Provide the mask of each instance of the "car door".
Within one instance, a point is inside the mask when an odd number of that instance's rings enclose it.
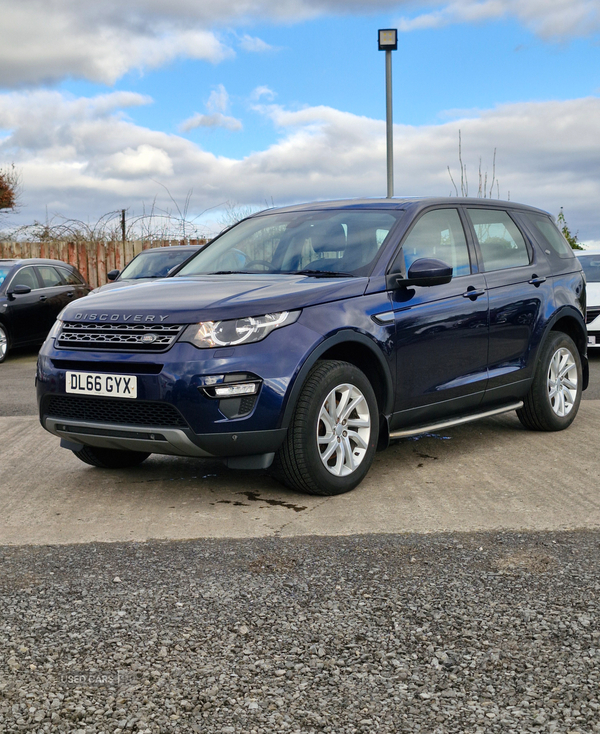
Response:
[[[43,292],[34,267],[29,265],[18,269],[12,277],[6,288],[7,298],[4,317],[10,330],[11,340],[13,345],[41,342],[47,334],[45,316],[45,304],[41,296]],[[31,291],[25,294],[12,294],[12,290],[18,285],[29,287]]]
[[[478,250],[478,254],[489,294],[490,326],[489,357],[489,380],[485,397],[485,404],[491,404],[521,397],[526,389],[528,378],[532,376],[535,336],[543,324],[546,307],[553,296],[551,270],[548,261],[525,237],[508,210],[485,207],[470,207],[466,209]]]
[[[395,407],[391,428],[447,417],[471,410],[481,402],[487,379],[488,325],[488,305],[484,277],[478,271],[473,251],[469,248],[458,207],[445,207],[431,210],[421,215],[406,235],[391,270],[406,275],[412,262],[420,258],[436,258],[452,266],[454,274],[450,283],[428,287],[413,286],[396,288],[391,294],[396,325],[395,345],[397,354],[397,371]]]
[[[43,286],[42,293],[40,297],[45,303],[44,317],[46,333],[50,330],[55,321],[58,314],[70,300],[68,292],[73,292],[73,288],[65,283],[57,267],[49,265],[38,265],[36,268]]]
[[[56,268],[60,274],[66,286],[66,303],[70,302],[86,295],[90,292],[90,288],[78,273],[68,269],[66,267],[56,266]]]

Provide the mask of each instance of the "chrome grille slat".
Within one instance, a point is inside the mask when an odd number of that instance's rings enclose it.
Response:
[[[132,324],[97,322],[83,322],[65,321],[57,338],[57,344],[58,348],[94,349],[99,347],[107,349],[124,349],[149,352],[164,351],[172,345],[185,327],[185,325],[169,324],[136,323]],[[143,339],[151,334],[156,338],[151,343],[145,343]]]

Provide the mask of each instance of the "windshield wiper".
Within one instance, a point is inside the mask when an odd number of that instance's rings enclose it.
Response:
[[[219,275],[242,274],[252,274],[248,271],[225,270],[219,270],[221,271],[216,271],[205,273],[196,273],[193,275]]]
[[[305,270],[294,271],[289,274],[297,274],[310,276],[315,277],[329,277],[333,278],[340,277],[355,277],[352,273],[320,270],[307,269]]]

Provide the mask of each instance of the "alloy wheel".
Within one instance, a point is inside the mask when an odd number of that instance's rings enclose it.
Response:
[[[569,414],[573,407],[577,398],[578,382],[577,367],[574,357],[568,349],[562,347],[554,353],[549,365],[547,380],[548,395],[552,409],[557,416],[563,417]]]
[[[8,339],[7,334],[4,329],[4,328],[0,326],[0,362],[4,359],[7,353],[8,349]]]
[[[364,458],[368,447],[371,430],[371,418],[366,398],[360,390],[352,384],[345,383],[337,386],[328,394],[321,407],[317,423],[317,442],[321,460],[326,469],[335,476],[347,476],[356,470]]]

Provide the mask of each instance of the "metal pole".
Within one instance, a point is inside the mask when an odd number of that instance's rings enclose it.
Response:
[[[393,167],[393,124],[392,101],[392,51],[387,49],[385,53],[386,59],[386,126],[387,148],[387,198],[392,198],[394,194]]]
[[[126,240],[126,210],[122,208],[121,213],[121,226],[122,242],[124,243]]]

